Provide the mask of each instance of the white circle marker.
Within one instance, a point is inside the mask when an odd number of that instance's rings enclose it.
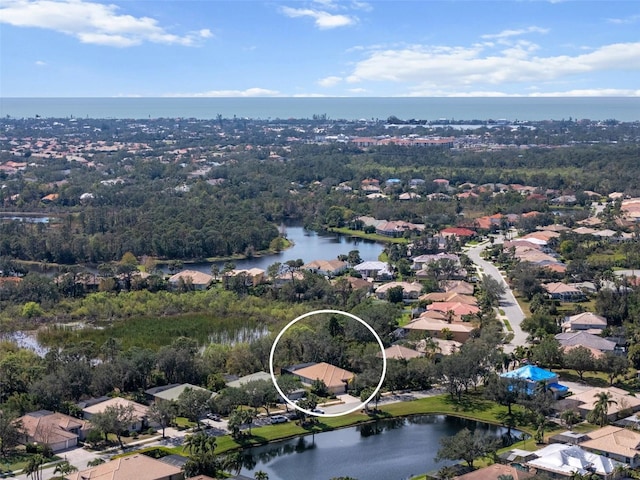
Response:
[[[308,415],[322,417],[337,417],[349,414],[360,410],[376,396],[381,388],[385,378],[387,366],[387,361],[382,340],[372,327],[367,323],[358,317],[350,313],[338,310],[325,309],[312,311],[299,316],[290,322],[280,331],[273,344],[270,353],[269,361],[270,375],[273,383],[276,389],[281,396],[291,407]],[[299,321],[310,316],[318,314],[337,314],[346,316],[359,322],[367,328],[373,335],[381,348],[383,365],[380,381],[371,395],[365,401],[346,411],[337,413],[322,414],[302,408],[290,400],[281,389],[275,376],[273,363],[275,350],[280,339],[289,328]]]

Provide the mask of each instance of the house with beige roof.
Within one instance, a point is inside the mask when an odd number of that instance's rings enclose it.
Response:
[[[523,470],[522,467],[516,468],[515,466],[496,463],[465,474],[453,477],[456,480],[501,480],[504,478],[512,478],[512,480],[524,480],[533,478],[535,473]]]
[[[23,426],[23,430],[25,434],[22,443],[36,443],[49,446],[54,453],[77,446],[77,441],[84,439],[86,433],[90,427],[89,422],[62,413],[43,410],[38,411],[31,412],[19,418]]]
[[[408,300],[417,299],[422,291],[423,285],[417,282],[412,282],[414,283],[399,281],[401,282],[390,282],[379,286],[375,291],[376,296],[381,299],[386,299],[389,291],[390,290],[397,287],[401,287],[403,294],[403,299]]]
[[[183,471],[178,467],[165,463],[142,454],[137,454],[115,458],[110,461],[82,471],[67,474],[67,480],[180,480],[184,479]]]
[[[594,330],[600,332],[607,327],[607,319],[604,317],[591,312],[583,312],[578,314],[566,317],[565,318],[562,327],[563,331],[588,331],[595,334]]]
[[[547,292],[552,299],[568,302],[572,302],[582,300],[586,297],[580,289],[575,286],[559,282],[550,282],[552,283],[543,284],[542,286]]]
[[[384,350],[384,354],[387,359],[404,360],[409,360],[413,358],[423,357],[423,354],[413,349],[400,345],[393,345],[388,348]],[[377,356],[382,358],[382,351]]]
[[[139,403],[120,397],[114,397],[86,407],[82,410],[84,419],[89,420],[90,422],[92,416],[99,413],[103,413],[108,408],[132,408],[133,412],[134,422],[129,429],[133,431],[139,431],[149,426],[148,413],[148,407]]]
[[[579,445],[584,449],[605,456],[626,464],[632,467],[640,466],[640,433],[630,429],[609,425],[597,430],[587,433],[588,439]]]
[[[194,270],[184,270],[169,277],[168,282],[172,288],[178,288],[181,284],[192,285],[195,290],[204,290],[209,286],[213,279],[211,275]]]
[[[294,366],[283,369],[283,373],[289,373],[299,378],[303,385],[310,387],[315,380],[322,380],[332,394],[339,394],[346,393],[349,382],[354,379],[355,374],[351,372],[325,362],[313,363]]]
[[[428,333],[432,338],[441,338],[454,340],[458,342],[463,343],[469,339],[474,328],[469,322],[448,322],[445,320],[432,318],[422,315],[402,327],[406,331],[423,331]]]
[[[554,410],[561,411],[572,409],[577,410],[583,418],[586,418],[589,412],[593,410],[597,401],[596,395],[605,392],[609,393],[613,402],[608,409],[608,417],[609,421],[614,421],[620,416],[627,416],[631,412],[635,412],[640,411],[640,398],[637,397],[622,389],[615,387],[610,387],[604,388],[597,387],[585,391],[565,398],[557,402],[554,406]]]
[[[335,259],[337,260],[315,260],[302,266],[301,269],[307,270],[311,272],[328,277],[333,277],[343,272],[347,269],[347,263],[343,261]]]

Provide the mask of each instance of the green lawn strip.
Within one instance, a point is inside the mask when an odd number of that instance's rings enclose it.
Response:
[[[440,395],[406,402],[401,402],[385,405],[379,407],[380,413],[374,417],[360,413],[351,414],[339,417],[325,418],[320,418],[320,423],[313,429],[306,429],[298,426],[293,422],[277,425],[254,428],[252,432],[252,438],[242,443],[238,443],[229,436],[218,437],[216,452],[222,453],[232,450],[313,433],[318,433],[351,426],[380,419],[422,414],[443,414],[456,416],[494,424],[502,425],[507,413],[506,407],[501,406],[476,395],[465,395],[461,403],[454,402],[448,395]],[[518,426],[517,428],[532,434],[526,427]],[[520,409],[514,407],[514,412]]]
[[[364,231],[356,230],[352,230],[347,228],[341,227],[333,227],[328,229],[328,231],[356,237],[361,238],[367,239],[380,242],[391,243],[405,244],[409,242],[409,240],[405,238],[401,237],[388,237],[384,235],[374,234],[365,233]]]
[[[508,332],[513,332],[513,329],[509,321],[510,320],[504,319],[503,322]]]

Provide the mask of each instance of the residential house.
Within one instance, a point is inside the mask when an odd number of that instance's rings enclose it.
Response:
[[[567,387],[558,383],[558,378],[557,374],[545,369],[532,365],[526,365],[517,369],[503,373],[499,377],[515,381],[522,381],[526,383],[526,391],[531,394],[535,392],[539,385],[544,384],[547,389],[553,392],[556,398],[569,392]]]
[[[452,322],[450,323],[443,319],[431,318],[422,314],[420,317],[410,322],[402,327],[405,331],[422,331],[427,332],[432,338],[441,338],[449,340],[453,340],[462,343],[466,342],[470,338],[474,328],[470,323],[462,322]]]
[[[623,467],[624,464],[612,459],[593,453],[581,448],[580,446],[555,443],[547,446],[533,453],[537,456],[537,458],[527,461],[526,466],[533,468],[538,472],[544,472],[555,478],[570,478],[575,474],[585,475],[594,473],[605,480],[618,478],[618,467]]]
[[[265,270],[257,268],[253,268],[249,269],[235,269],[229,272],[224,275],[230,276],[234,276],[244,275],[245,279],[246,286],[256,286],[261,284],[265,282]]]
[[[463,280],[446,280],[440,284],[444,291],[449,292],[453,292],[464,295],[473,295],[474,291],[474,285]]]
[[[577,332],[565,332],[555,335],[555,337],[559,342],[562,347],[581,345],[589,348],[593,348],[603,352],[612,352],[616,351],[616,342],[603,338],[597,335],[594,335],[585,331],[579,331]]]
[[[142,454],[137,454],[133,455],[114,458],[110,461],[82,471],[67,474],[66,479],[71,480],[180,480],[184,479],[183,471],[179,468],[162,462]]]
[[[412,258],[412,270],[421,270],[426,268],[430,265],[434,263],[444,259],[452,261],[455,265],[460,266],[460,259],[458,255],[452,254],[442,253],[437,254],[430,254],[420,255]]]
[[[480,308],[473,304],[464,303],[460,302],[434,302],[426,306],[428,310],[434,310],[448,314],[450,312],[457,317],[462,317],[468,315],[472,315],[476,314],[480,312]]]
[[[452,236],[459,240],[471,238],[475,236],[476,232],[467,228],[459,227],[451,227],[440,230],[439,234],[445,237]]]
[[[471,305],[477,305],[477,298],[471,295],[467,295],[461,294],[454,292],[449,291],[447,292],[433,292],[419,296],[419,300],[429,302],[437,302],[460,303]]]
[[[366,261],[359,264],[354,267],[354,270],[361,274],[363,278],[371,278],[375,280],[387,280],[392,278],[393,274],[390,265],[387,263],[379,261]]]
[[[580,443],[580,447],[591,452],[599,454],[626,464],[634,468],[640,466],[640,433],[632,430],[620,427],[609,425],[586,434],[588,439]]]
[[[375,291],[376,296],[380,299],[387,299],[388,293],[391,289],[398,287],[402,287],[403,297],[404,300],[413,300],[418,299],[423,287],[422,284],[415,282],[412,283],[408,282],[389,282],[379,286]]]
[[[573,302],[582,300],[586,297],[583,292],[575,286],[559,282],[553,282],[551,283],[543,284],[542,286],[547,292],[552,299],[554,299],[566,302]]]
[[[314,381],[319,380],[323,381],[331,393],[336,394],[346,393],[349,382],[354,379],[355,374],[351,372],[325,362],[319,362],[321,363],[304,364],[283,369],[283,373],[289,373],[294,375],[299,378],[304,386],[311,387]]]
[[[625,417],[632,413],[640,410],[640,399],[622,389],[615,387],[608,387],[606,388],[596,387],[560,400],[554,405],[554,409],[560,412],[569,409],[577,410],[585,419],[597,402],[596,396],[602,393],[609,393],[614,403],[611,403],[608,408],[608,421],[614,421],[619,417]]]
[[[343,261],[339,260],[315,260],[302,266],[301,268],[317,274],[322,275],[326,277],[333,277],[342,273],[347,269],[347,263]]]
[[[500,480],[510,478],[513,480],[526,480],[534,477],[534,473],[522,469],[522,467],[518,468],[514,466],[497,463],[462,475],[455,476],[453,480]]]
[[[187,383],[183,384],[173,384],[152,388],[145,391],[145,394],[155,401],[161,400],[172,401],[177,400],[184,391],[189,389],[192,390],[201,390],[207,392],[213,397],[215,393],[201,387]]]
[[[400,345],[392,345],[392,346],[384,350],[384,356],[388,359],[403,360],[407,360],[424,356],[423,354],[417,351],[407,347]],[[378,353],[378,357],[382,357],[383,352]]]
[[[422,231],[425,225],[415,224],[403,221],[390,221],[388,222],[382,223],[376,226],[376,232],[377,234],[389,237],[399,237],[403,236],[405,232],[418,231]]]
[[[228,387],[238,388],[250,382],[254,381],[263,380],[272,381],[271,376],[268,372],[260,371],[239,378],[235,378],[227,382],[226,385]]]
[[[585,312],[570,316],[565,317],[562,327],[563,331],[567,332],[586,331],[591,333],[602,332],[607,326],[607,319],[604,317],[591,312]]]
[[[193,270],[184,270],[169,277],[168,281],[170,288],[178,288],[182,285],[189,285],[198,290],[204,290],[209,286],[213,279],[211,275],[201,272]]]
[[[25,435],[22,443],[35,443],[49,446],[54,453],[77,446],[77,441],[84,439],[85,435],[89,428],[89,422],[62,413],[45,410],[38,410],[40,411],[31,412],[19,418],[22,424]]]
[[[120,397],[113,397],[87,407],[82,410],[84,419],[91,421],[92,416],[98,413],[103,413],[108,407],[125,408],[132,408],[134,419],[132,424],[129,429],[132,431],[140,431],[150,425],[148,417],[148,407],[139,403]]]

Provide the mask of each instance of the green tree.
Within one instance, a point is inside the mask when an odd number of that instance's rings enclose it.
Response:
[[[449,437],[443,437],[440,441],[441,446],[436,455],[435,461],[448,460],[464,460],[470,468],[473,468],[475,459],[497,452],[499,439],[491,438],[477,431],[471,433],[470,429],[465,428],[453,436]]]
[[[566,425],[569,430],[572,430],[572,427],[581,420],[580,414],[576,410],[572,409],[568,409],[560,412],[560,418],[562,422]]]
[[[39,454],[35,454],[29,458],[28,462],[23,471],[23,473],[27,475],[28,478],[32,478],[34,480],[42,480],[43,467],[45,463],[45,459],[43,455]]]
[[[625,357],[608,351],[606,354],[595,361],[595,368],[607,374],[610,385],[613,385],[616,377],[620,375],[624,375],[629,369],[629,360]]]
[[[122,433],[129,428],[134,422],[134,409],[132,405],[110,405],[105,408],[104,411],[96,413],[91,417],[91,422],[94,428],[102,432],[104,435],[105,442],[107,442],[109,433],[115,434],[122,449],[124,446],[122,440]]]
[[[16,416],[0,409],[0,455],[4,456],[19,444],[24,435],[22,423],[18,421]]]
[[[211,398],[211,392],[198,388],[185,388],[178,397],[177,402],[178,411],[190,420],[199,424],[200,420],[205,414],[209,408],[209,401]]]
[[[256,480],[268,480],[269,478],[268,474],[265,472],[261,470],[260,470],[256,472],[255,471],[254,478]]]
[[[160,399],[154,402],[149,408],[149,419],[153,422],[158,424],[162,429],[162,437],[165,438],[165,429],[175,421],[177,414],[178,407],[176,402]]]
[[[62,480],[65,480],[67,476],[68,475],[78,470],[76,466],[71,465],[68,461],[63,461],[55,465],[54,474],[58,473],[62,476]]]
[[[585,372],[593,370],[595,366],[595,361],[592,352],[584,346],[580,345],[570,349],[570,350],[564,354],[563,362],[566,368],[575,370],[581,381],[585,381],[583,377]]]

